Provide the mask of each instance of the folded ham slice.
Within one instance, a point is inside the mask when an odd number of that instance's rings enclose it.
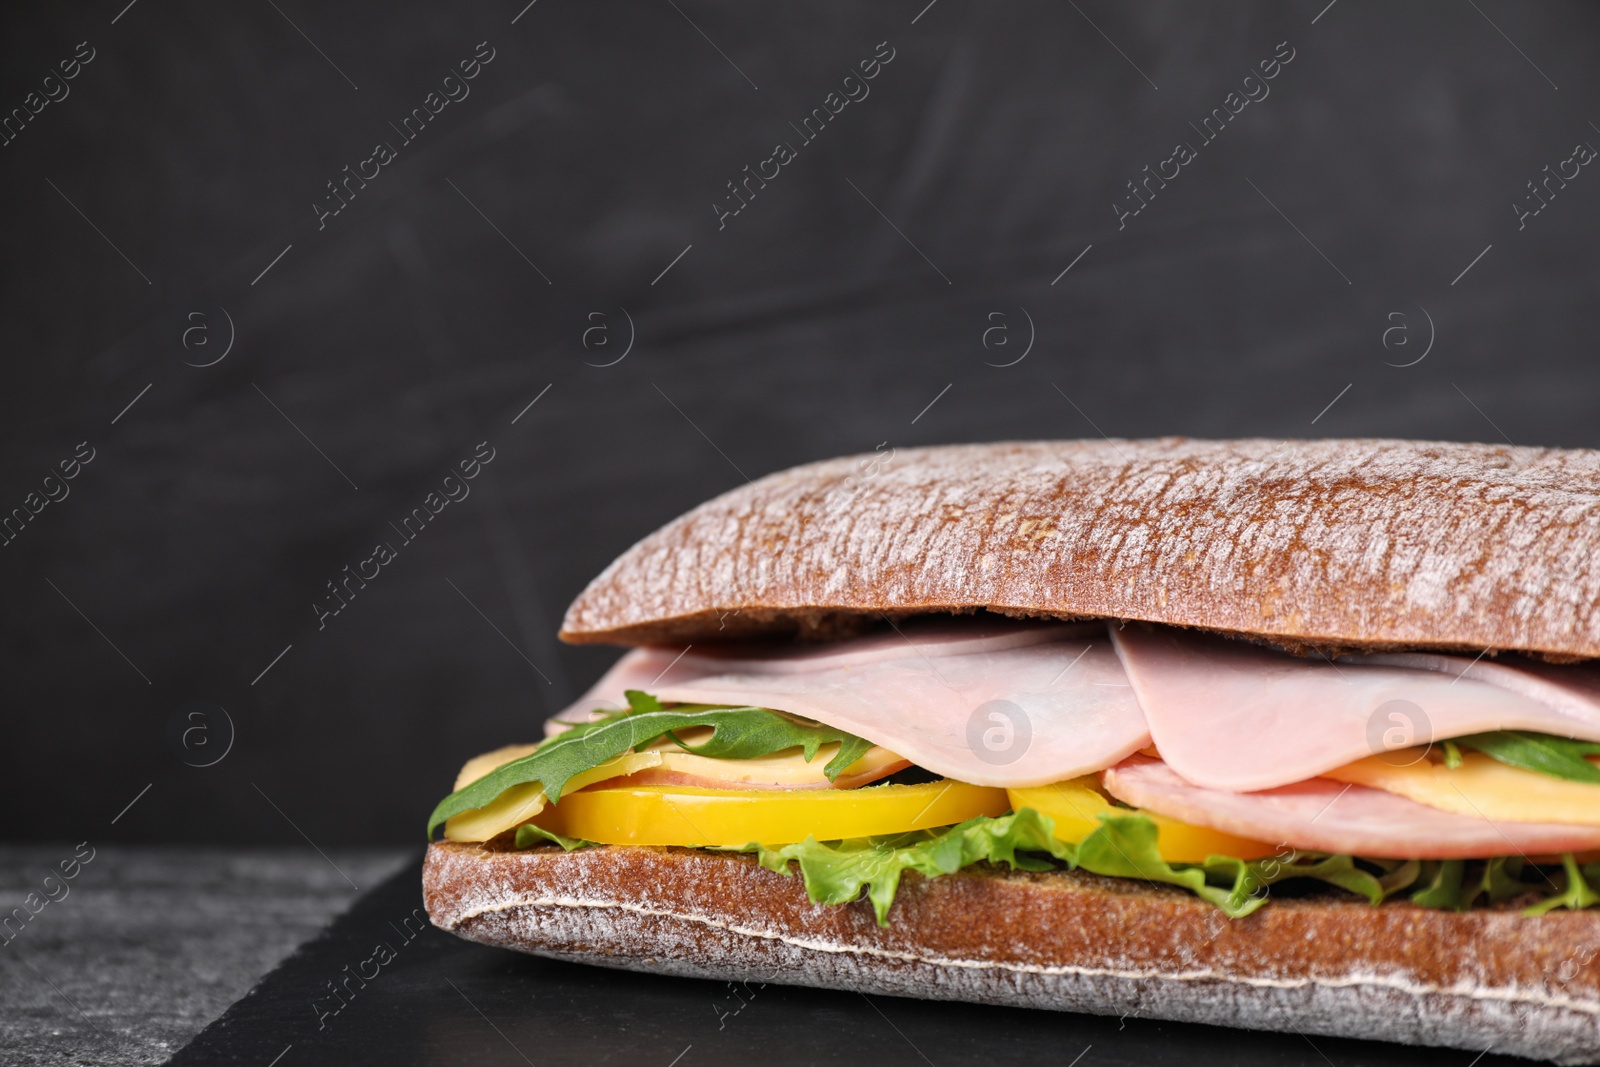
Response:
[[[1515,729],[1600,741],[1600,677],[1589,667],[1514,666],[1443,655],[1411,654],[1339,659],[1302,658],[1239,641],[1187,631],[1131,625],[1110,632],[1161,756],[1180,777],[1198,786],[1239,792],[1268,789],[1303,780],[1382,751],[1390,729],[1413,732],[1404,744],[1418,744],[1483,731]]]
[[[1395,726],[1412,731],[1406,745],[1496,729],[1520,729],[1600,741],[1600,672],[1593,667],[1511,663],[1427,653],[1390,654],[1337,660],[1298,657],[1236,640],[1176,629],[1096,624],[1021,624],[954,620],[903,625],[899,630],[830,645],[735,645],[640,649],[626,655],[583,698],[546,727],[549,732],[624,704],[626,689],[642,689],[664,700],[769,707],[809,717],[864,737],[932,771],[977,784],[1017,787],[1044,784],[1102,770],[1154,741],[1171,770],[1197,786],[1245,793],[1300,782],[1381,751]]]
[[[1440,672],[1452,678],[1467,678],[1508,690],[1544,704],[1586,724],[1595,722],[1600,704],[1600,671],[1591,665],[1555,665],[1519,658],[1504,662],[1482,657],[1473,658],[1426,652],[1372,654],[1349,662],[1379,666],[1391,666]]]
[[[1144,718],[1102,625],[961,623],[908,625],[894,632],[832,646],[711,646],[689,650],[645,649],[627,654],[572,710],[580,718],[596,706],[621,706],[624,689],[640,689],[666,701],[761,706],[804,716],[866,738],[935,773],[979,785],[1012,786],[1042,785],[1106,768],[1151,742]]]
[[[1165,762],[1136,755],[1104,773],[1103,787],[1120,801],[1187,823],[1205,826],[1243,837],[1280,843],[1287,848],[1393,859],[1451,859],[1519,855],[1532,856],[1584,851],[1600,847],[1600,828],[1537,823],[1503,822],[1431,808],[1387,792],[1318,778],[1251,794],[1193,786]]]

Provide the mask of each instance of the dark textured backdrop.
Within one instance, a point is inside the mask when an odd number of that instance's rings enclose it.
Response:
[[[621,3],[208,4],[102,1],[3,15],[0,109],[38,107],[0,149],[1,515],[62,491],[0,549],[4,805],[11,835],[81,839],[411,842],[464,756],[524,737],[604,669],[611,653],[557,646],[560,611],[595,572],[638,537],[700,500],[788,464],[876,447],[1036,436],[1372,434],[1594,447],[1600,172],[1569,161],[1579,141],[1600,145],[1600,12],[1590,5],[1457,2],[975,4],[956,0],[762,7],[697,0]],[[408,545],[392,529],[485,440],[495,459]],[[894,56],[810,145],[794,129],[865,58]],[[1182,140],[1198,155],[1120,230],[1115,203]],[[314,604],[386,539],[398,555],[320,631]],[[395,127],[475,51],[493,57],[408,144]],[[1209,144],[1195,129],[1265,59],[1294,56]],[[396,157],[318,229],[328,184],[382,141]],[[797,156],[720,230],[717,203],[784,140]],[[1521,230],[1514,206],[1547,166],[1579,172]],[[43,482],[83,441],[95,456],[70,483]],[[71,81],[44,81],[61,61],[93,51]]]

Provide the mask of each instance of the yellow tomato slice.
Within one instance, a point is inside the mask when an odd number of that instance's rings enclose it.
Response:
[[[1273,855],[1279,851],[1278,846],[1180,822],[1152,812],[1114,807],[1097,789],[1097,779],[1091,776],[1043,786],[1007,790],[1013,809],[1032,808],[1053,819],[1057,839],[1077,843],[1101,826],[1100,815],[1142,814],[1155,823],[1159,832],[1157,847],[1159,855],[1169,862],[1201,862],[1211,855],[1224,855],[1249,860]]]
[[[783,845],[814,837],[821,841],[886,834],[951,825],[979,815],[999,816],[1011,809],[1005,790],[948,780],[926,784],[870,786],[852,790],[727,790],[676,786],[598,787],[578,792],[564,792],[559,803],[545,808],[529,821],[550,832],[606,844],[740,847],[752,843]]]
[[[1387,791],[1436,809],[1505,822],[1543,822],[1600,827],[1600,785],[1560,779],[1504,764],[1483,753],[1465,752],[1460,767],[1452,769],[1421,756],[1404,766],[1395,766],[1376,755],[1324,773],[1323,777]]]

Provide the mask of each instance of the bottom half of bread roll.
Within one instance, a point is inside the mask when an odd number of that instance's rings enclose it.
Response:
[[[840,907],[811,903],[799,878],[766,870],[751,855],[669,847],[601,846],[566,852],[552,845],[516,850],[504,839],[485,843],[432,844],[424,868],[425,903],[435,925],[470,940],[569,961],[679,976],[802,985],[874,993],[1385,1040],[1505,1053],[1564,1064],[1600,1064],[1600,970],[1592,956],[1600,942],[1600,914],[1576,910],[1528,918],[1515,909],[1435,910],[1395,901],[1376,908],[1342,894],[1280,896],[1270,907],[1233,921],[1181,889],[1069,870],[1031,872],[981,866],[933,879],[906,873],[890,926],[879,926],[866,899]]]

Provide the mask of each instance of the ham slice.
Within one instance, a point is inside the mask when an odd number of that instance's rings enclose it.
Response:
[[[1061,635],[1048,633],[1045,628],[929,621],[903,626],[898,633],[880,634],[836,644],[816,645],[761,643],[676,648],[642,647],[625,655],[577,701],[547,721],[545,731],[549,737],[576,723],[585,722],[626,705],[625,692],[632,688],[656,695],[663,680],[676,684],[729,673],[806,674],[824,667],[847,668],[904,656],[908,648],[941,655],[957,646],[966,653],[1007,648],[1056,639]],[[1092,640],[1105,634],[1099,623],[1071,626],[1072,635]],[[763,706],[759,700],[740,700],[730,703]]]
[[[716,646],[701,650],[644,649],[627,654],[582,700],[559,718],[574,722],[597,705],[620,706],[625,688],[637,688],[668,701],[761,706],[804,716],[870,740],[935,773],[979,785],[1010,786],[1041,785],[1104,769],[1151,743],[1143,715],[1102,626],[989,624],[968,622],[904,626],[898,631],[833,646]]]
[[[1301,781],[1392,747],[1499,729],[1518,729],[1600,741],[1600,678],[1590,668],[1478,663],[1460,657],[1414,654],[1339,659],[1301,658],[1235,640],[1177,630],[1130,626],[1111,630],[1115,646],[1161,756],[1180,777],[1197,786],[1241,792],[1268,789]]]
[[[937,773],[979,784],[1016,787],[1044,784],[1102,770],[1154,741],[1170,768],[1194,785],[1242,793],[1300,782],[1400,743],[1408,745],[1495,729],[1520,729],[1600,741],[1600,670],[1412,652],[1339,659],[1302,658],[1235,640],[1174,629],[1133,626],[1107,631],[1103,624],[1022,625],[953,620],[904,625],[900,630],[831,645],[737,645],[640,649],[625,655],[585,697],[546,726],[550,733],[624,703],[624,690],[641,689],[664,700],[773,707],[856,733]]]
[[[545,721],[544,730],[547,737],[555,735],[577,724],[594,720],[605,713],[621,710],[625,705],[625,691],[633,689],[654,693],[653,685],[674,662],[683,650],[676,651],[656,648],[640,648],[627,653],[618,662],[575,702]]]
[[[1554,665],[1520,658],[1502,662],[1483,657],[1473,658],[1436,653],[1412,652],[1369,655],[1352,663],[1409,668],[1440,672],[1452,678],[1471,678],[1528,697],[1584,722],[1594,721],[1600,704],[1600,671],[1591,665]]]
[[[1387,792],[1318,778],[1251,794],[1193,786],[1163,761],[1135,756],[1104,773],[1105,789],[1122,802],[1178,820],[1295,849],[1393,859],[1448,859],[1519,855],[1532,856],[1584,851],[1600,847],[1600,827],[1496,821],[1434,809]]]

